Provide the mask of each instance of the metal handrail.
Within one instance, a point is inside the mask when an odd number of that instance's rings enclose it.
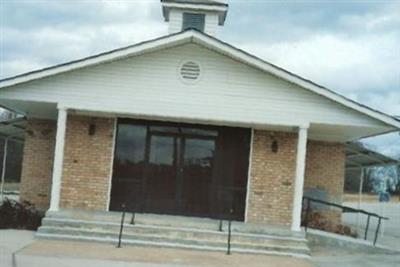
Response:
[[[125,218],[126,206],[127,205],[123,204],[121,206],[123,210],[121,218],[121,221],[120,228],[118,241],[117,248],[121,248],[121,243],[123,231],[123,227]]]
[[[228,229],[227,246],[227,253],[225,254],[230,255],[231,255],[231,229],[232,221],[233,209],[230,209],[230,214],[228,224]]]
[[[135,225],[135,213],[133,210],[131,219],[130,223],[131,225]]]
[[[227,246],[227,250],[226,254],[231,256],[231,244],[232,228],[231,230],[232,225],[232,221],[234,209],[232,207],[229,211],[228,224]],[[126,209],[126,205],[124,202],[121,206],[122,212],[120,225],[120,229],[119,233],[118,240],[117,248],[121,248],[123,231],[125,219]],[[130,213],[132,214],[130,222],[131,226],[135,224],[135,210]],[[219,225],[218,229],[221,233],[223,230],[223,220],[222,217],[219,221]]]
[[[363,210],[341,205],[334,203],[321,200],[309,197],[304,196],[303,199],[303,204],[305,199],[307,201],[307,205],[305,219],[304,225],[306,233],[307,232],[308,226],[308,216],[311,208],[311,202],[319,203],[325,205],[334,207],[342,210],[343,213],[349,212],[354,213],[359,213],[367,215],[367,223],[365,231],[364,240],[367,240],[367,236],[369,228],[370,222],[370,217],[374,217],[378,218],[378,224],[375,233],[373,244],[375,246],[377,241],[378,235],[380,228],[381,224],[381,220],[389,220],[389,218],[381,216],[375,213],[370,212]]]

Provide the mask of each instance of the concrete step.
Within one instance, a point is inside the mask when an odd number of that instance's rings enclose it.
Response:
[[[146,241],[132,240],[124,240],[122,244],[124,246],[128,245],[139,246],[145,246],[165,248],[181,249],[198,250],[204,251],[225,252],[227,251],[226,247],[211,247],[204,245],[200,246],[192,245],[187,245],[179,243],[166,243]],[[36,236],[41,239],[64,240],[94,242],[114,244],[117,244],[118,240],[116,239],[111,239],[97,238],[81,236],[76,236],[57,234],[42,234],[40,233]],[[288,256],[300,258],[304,258],[309,259],[311,255],[307,254],[273,251],[264,250],[266,251],[246,249],[231,248],[231,253],[255,254],[266,255]]]
[[[215,219],[193,217],[169,215],[135,213],[135,224],[165,227],[184,228],[217,231],[219,228],[220,221]],[[46,218],[63,219],[71,219],[73,220],[90,222],[115,223],[120,224],[121,216],[122,212],[91,212],[75,210],[61,210],[63,211],[49,212],[46,214]],[[250,223],[246,223],[237,221],[232,221],[232,232],[259,234],[286,237],[300,238],[305,239],[305,232],[293,232],[287,227],[272,225],[268,225],[268,226]],[[226,232],[228,223],[225,219],[223,222],[223,228]],[[131,213],[127,213],[125,222],[129,221],[131,217]]]
[[[225,240],[218,240],[212,239],[206,240],[184,237],[169,236],[165,235],[161,236],[156,234],[130,233],[124,232],[123,237],[124,240],[130,240],[147,241],[165,243],[179,243],[187,245],[192,245],[201,246],[205,245],[211,247],[227,247],[227,236],[225,236]],[[250,242],[244,243],[232,236],[231,245],[242,249],[265,250],[277,251],[295,253],[309,253],[308,247],[304,244],[291,245],[279,244],[255,244]],[[97,237],[95,238],[118,239],[118,232],[112,231],[102,231],[98,230],[96,231],[85,229],[70,228],[64,227],[59,228],[53,227],[47,227],[43,226],[39,233],[54,234],[58,234],[78,236]]]
[[[158,238],[150,239],[152,238],[138,238],[136,235],[134,239],[125,237],[122,241],[122,245],[134,245],[158,247],[163,247],[181,249],[189,249],[209,251],[215,251],[226,252],[227,248],[226,246],[219,246],[209,242],[205,243],[193,242],[184,242],[181,240],[174,240]],[[42,239],[50,239],[82,241],[89,241],[105,243],[117,244],[118,240],[118,236],[116,234],[108,233],[103,236],[94,234],[85,235],[74,233],[63,232],[59,233],[54,233],[38,232],[35,237]],[[309,250],[305,251],[291,250],[283,248],[269,248],[265,247],[264,249],[256,248],[254,249],[250,247],[246,248],[242,246],[236,246],[232,245],[231,252],[236,253],[245,253],[258,254],[275,255],[290,256],[302,258],[309,258],[310,256]]]
[[[133,225],[129,224],[124,224],[124,233],[137,234],[151,234],[161,236],[172,236],[178,238],[191,238],[201,240],[213,240],[223,242],[225,242],[227,233],[227,229],[223,229],[223,231],[207,230],[192,228],[183,228],[162,226],[144,225],[137,224]],[[243,243],[258,244],[260,245],[265,244],[274,245],[274,244],[287,246],[296,245],[303,243],[306,245],[307,241],[305,238],[287,237],[273,235],[257,234],[248,233],[232,232],[232,237],[237,241]],[[100,230],[114,232],[119,232],[120,224],[115,223],[86,221],[66,219],[45,218],[43,221],[43,226],[52,227],[65,227],[83,229]]]
[[[124,226],[122,241],[126,245],[140,245],[162,247],[220,251],[227,251],[228,222],[224,221],[222,227],[222,231],[218,231],[220,221],[206,218],[193,218],[180,216],[137,214],[134,225],[129,224],[131,214],[127,214]],[[62,212],[52,214],[46,214],[37,233],[37,238],[46,238],[103,242],[117,244],[120,227],[121,212],[104,213],[82,212]],[[256,225],[240,222],[232,222],[231,248],[233,252],[244,253],[282,255],[308,258],[310,253],[304,233],[293,233],[287,228],[262,225]]]
[[[225,251],[227,246],[227,232],[221,232],[213,230],[179,227],[146,225],[134,224],[136,225],[124,224],[123,243],[128,245],[130,244],[156,246],[221,251]],[[70,219],[50,218],[45,218],[42,225],[37,232],[37,237],[42,238],[63,239],[88,241],[89,240],[101,242],[116,243],[118,239],[119,229],[120,225],[115,222],[99,222]],[[231,240],[232,251],[246,253],[285,255],[300,257],[308,257],[310,253],[307,242],[304,238],[276,236],[272,235],[247,233],[233,232]]]

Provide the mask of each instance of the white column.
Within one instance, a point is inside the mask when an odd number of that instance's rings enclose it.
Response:
[[[53,167],[52,184],[51,192],[50,205],[49,211],[58,211],[59,209],[61,186],[62,171],[63,167],[64,151],[65,136],[67,115],[67,109],[58,107],[58,111],[57,130],[56,137],[55,150]]]
[[[301,214],[303,193],[306,158],[307,136],[308,130],[308,126],[300,126],[298,132],[298,141],[297,148],[296,167],[295,179],[294,192],[293,205],[292,216],[292,220],[291,231],[301,231]]]

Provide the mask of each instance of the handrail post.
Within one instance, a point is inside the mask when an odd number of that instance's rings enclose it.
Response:
[[[364,240],[367,240],[368,231],[370,222],[370,215],[368,215],[367,223],[365,231],[365,235]]]
[[[304,205],[305,200],[307,200],[307,205],[305,219],[304,224],[306,233],[309,227],[309,221],[308,219],[311,208],[311,203],[314,202],[319,203],[341,209],[342,213],[349,212],[354,212],[361,213],[367,215],[367,221],[365,231],[364,240],[368,240],[368,233],[370,226],[370,221],[371,217],[375,217],[379,219],[378,224],[375,234],[374,241],[374,245],[376,244],[377,238],[377,234],[378,234],[381,227],[382,221],[383,220],[388,220],[389,218],[381,216],[375,213],[368,212],[360,209],[357,209],[337,204],[309,197],[303,197],[303,207]]]
[[[228,232],[227,249],[227,253],[225,254],[230,255],[231,253],[231,229],[232,219],[233,209],[231,209],[230,212],[229,220],[228,225]]]
[[[132,225],[136,224],[135,223],[135,212],[132,212],[132,215],[130,223]]]
[[[223,221],[221,218],[219,221],[219,229],[218,227],[219,232],[222,232],[223,231],[222,227],[223,229]]]
[[[126,207],[125,204],[121,204],[123,205],[121,206],[123,210],[121,218],[121,222],[120,227],[119,235],[117,248],[121,248],[121,242],[123,230],[123,226],[125,218]]]
[[[381,221],[382,217],[379,217],[378,221],[378,225],[376,229],[374,241],[373,245],[375,246],[377,241],[378,235],[380,229]]]
[[[310,199],[307,198],[307,205],[305,219],[305,232],[307,232],[308,228],[308,220],[310,208],[311,203]]]

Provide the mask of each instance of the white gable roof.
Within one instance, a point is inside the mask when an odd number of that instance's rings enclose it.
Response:
[[[360,104],[319,85],[287,71],[261,59],[243,51],[217,39],[195,30],[188,30],[183,32],[163,37],[107,52],[78,60],[55,66],[0,80],[0,89],[66,72],[117,60],[124,58],[147,53],[188,43],[195,43],[246,64],[285,80],[342,105],[346,107],[359,112],[386,124],[393,127],[400,128],[400,121],[393,117]]]

